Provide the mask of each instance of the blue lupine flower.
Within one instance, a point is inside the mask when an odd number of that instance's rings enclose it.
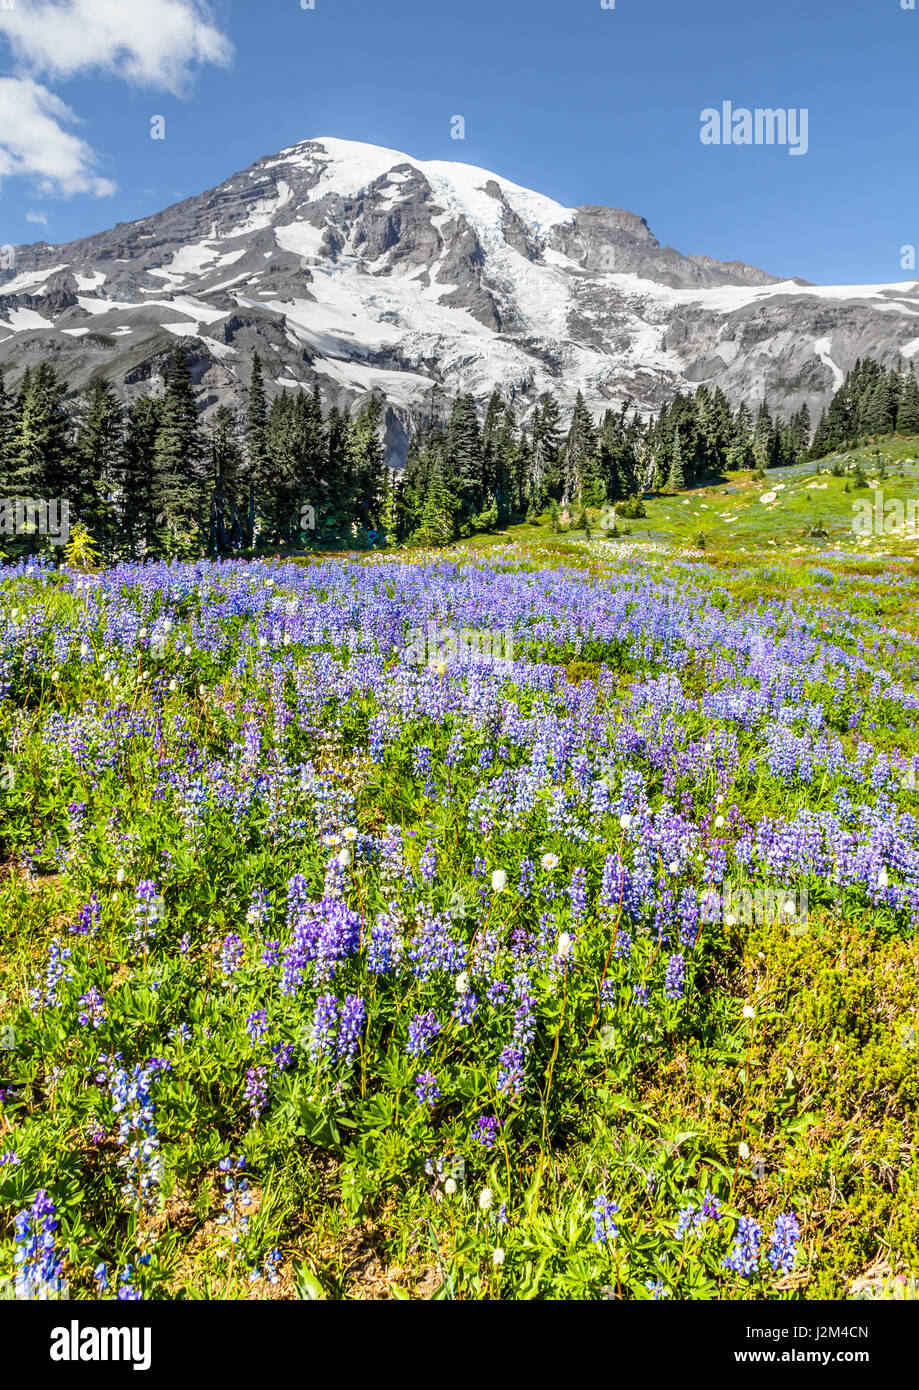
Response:
[[[615,1239],[618,1235],[618,1228],[613,1219],[619,1210],[618,1205],[603,1194],[596,1196],[593,1203],[592,1212],[594,1226],[592,1241],[599,1244],[607,1244],[610,1239]]]
[[[482,1116],[476,1123],[471,1133],[472,1140],[487,1149],[491,1149],[503,1123],[494,1116]]]
[[[733,1247],[730,1254],[721,1261],[723,1266],[746,1278],[752,1277],[759,1269],[759,1256],[762,1233],[761,1226],[751,1218],[741,1216]]]
[[[415,1094],[419,1105],[432,1107],[441,1094],[436,1077],[429,1069],[417,1075],[416,1080]]]
[[[772,1269],[777,1272],[780,1268],[784,1273],[790,1273],[795,1261],[800,1234],[800,1225],[796,1215],[783,1213],[778,1216],[771,1237],[767,1257]]]
[[[62,1261],[57,1251],[55,1233],[57,1229],[56,1208],[49,1198],[46,1190],[42,1189],[37,1192],[33,1205],[19,1213],[15,1220],[15,1245],[14,1262],[16,1266],[15,1293],[17,1298],[46,1301],[59,1295],[62,1289]]]
[[[366,1011],[363,1000],[357,995],[348,995],[341,1009],[337,1047],[337,1058],[353,1059],[359,1048],[365,1025]]]
[[[685,978],[686,964],[684,956],[680,954],[675,954],[668,960],[664,987],[667,998],[677,1000],[682,998],[685,990]]]
[[[430,1044],[442,1029],[432,1010],[425,1013],[416,1015],[412,1020],[409,1026],[407,1051],[410,1055],[417,1056],[427,1055],[430,1049]]]

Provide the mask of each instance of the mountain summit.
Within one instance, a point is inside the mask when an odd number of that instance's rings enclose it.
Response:
[[[175,338],[187,339],[204,408],[240,397],[257,351],[277,388],[320,387],[328,401],[349,406],[375,391],[386,396],[392,453],[402,454],[406,427],[428,407],[435,382],[449,396],[468,391],[483,404],[496,386],[523,412],[548,390],[569,407],[579,389],[595,413],[629,398],[642,409],[656,408],[686,386],[720,386],[733,403],[762,401],[787,414],[803,404],[818,413],[858,357],[869,355],[892,365],[918,351],[919,282],[836,288],[780,279],[740,262],[725,263],[661,246],[641,216],[596,205],[570,209],[483,169],[459,163],[420,160],[377,146],[325,137],[301,143],[260,161],[212,190],[144,219],[64,245],[17,247],[15,268],[0,273],[0,364],[14,374],[50,355],[73,389],[104,373],[130,398],[161,377]]]

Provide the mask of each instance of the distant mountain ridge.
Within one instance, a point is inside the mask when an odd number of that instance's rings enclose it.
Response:
[[[858,357],[871,356],[890,366],[919,352],[919,283],[831,288],[775,278],[759,268],[662,247],[641,216],[595,205],[573,209],[472,165],[415,159],[382,147],[326,138],[304,142],[260,161],[216,187],[150,217],[62,245],[18,247],[15,268],[0,273],[0,364],[14,375],[47,356],[75,389],[101,372],[131,398],[160,377],[177,338],[187,339],[202,407],[242,400],[256,350],[264,360],[269,387],[296,389],[318,383],[329,403],[352,407],[374,391],[386,395],[389,443],[395,460],[403,457],[407,429],[426,411],[435,382],[449,396],[468,391],[483,405],[496,386],[523,414],[548,390],[568,409],[580,389],[595,414],[628,398],[643,410],[656,409],[681,389],[719,385],[733,404],[767,402],[784,415],[806,403],[815,418]]]

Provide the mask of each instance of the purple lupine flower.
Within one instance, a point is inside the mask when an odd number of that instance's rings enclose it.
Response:
[[[535,864],[530,858],[523,858],[520,862],[520,876],[517,890],[518,894],[521,898],[528,899],[530,895],[533,884],[535,872]]]
[[[249,1106],[253,1122],[257,1122],[267,1105],[268,1082],[267,1075],[267,1067],[263,1065],[258,1065],[247,1070],[244,1097]]]
[[[363,1033],[366,1017],[365,1003],[358,995],[348,995],[341,1009],[337,1047],[337,1055],[339,1059],[344,1058],[352,1060],[358,1051]]]
[[[467,1026],[472,1024],[478,1008],[478,998],[471,990],[467,989],[457,995],[452,1016],[454,1020],[462,1026]]]
[[[687,1233],[703,1228],[709,1220],[719,1221],[721,1217],[721,1202],[707,1190],[702,1206],[697,1208],[693,1202],[688,1203],[679,1213],[676,1234],[677,1240],[684,1239]]]
[[[76,923],[70,927],[70,935],[90,936],[95,934],[100,920],[101,908],[97,894],[94,891],[91,895],[89,902],[80,908]]]
[[[338,1002],[334,995],[325,994],[318,997],[310,1033],[310,1051],[316,1059],[320,1060],[334,1050],[338,1027]]]
[[[730,1269],[742,1277],[749,1278],[759,1270],[759,1257],[762,1229],[752,1218],[741,1216],[731,1253],[722,1260],[723,1267]]]
[[[574,868],[570,886],[568,890],[571,906],[571,915],[574,923],[579,923],[583,920],[587,904],[586,881],[586,871],[583,867]]]
[[[155,1073],[139,1064],[130,1071],[115,1064],[121,1054],[108,1064],[108,1080],[113,1110],[119,1121],[118,1145],[126,1151],[117,1163],[127,1174],[121,1191],[135,1210],[152,1212],[156,1209],[158,1185],[162,1182],[164,1167],[155,1121],[155,1113],[151,1090]],[[107,1079],[104,1071],[97,1080]]]
[[[246,916],[247,923],[253,926],[259,927],[263,926],[268,917],[270,901],[270,895],[260,884],[252,892]]]
[[[501,1121],[494,1116],[481,1116],[471,1131],[471,1139],[475,1142],[489,1150],[493,1148],[494,1142],[502,1125]]]
[[[62,1288],[62,1261],[57,1252],[55,1233],[58,1227],[55,1204],[50,1201],[46,1190],[42,1189],[37,1192],[35,1200],[31,1207],[20,1212],[15,1219],[15,1247],[14,1262],[16,1266],[15,1292],[16,1298],[45,1301],[59,1294]]]
[[[273,1044],[270,1050],[272,1055],[275,1059],[274,1068],[275,1073],[278,1074],[285,1072],[291,1066],[293,1061],[294,1049],[292,1044],[288,1042]]]
[[[367,957],[367,968],[373,974],[385,974],[395,969],[401,964],[403,947],[401,914],[397,903],[391,903],[388,912],[379,912],[372,928]]]
[[[232,977],[241,966],[244,955],[244,944],[240,936],[235,933],[229,933],[225,939],[221,947],[218,959],[218,966],[222,973],[228,978]]]
[[[145,949],[152,943],[156,936],[155,926],[161,921],[164,914],[163,904],[156,885],[153,881],[145,880],[139,883],[135,891],[135,906],[133,910],[134,926],[132,937],[134,943]]]
[[[713,1195],[710,1190],[707,1190],[703,1202],[701,1210],[701,1216],[706,1219],[712,1220],[716,1222],[722,1218],[722,1204],[719,1198]]]
[[[360,947],[361,925],[360,916],[349,908],[343,899],[326,896],[318,902],[310,902],[306,883],[302,876],[295,876],[288,885],[288,921],[293,927],[292,941],[283,954],[282,994],[295,996],[305,981],[307,969],[314,963],[315,979],[325,981],[333,976],[339,962],[357,953]]]
[[[246,1028],[253,1043],[258,1043],[268,1032],[266,1009],[260,1009],[250,1013],[246,1020]]]
[[[437,874],[437,856],[433,841],[428,841],[419,862],[419,868],[423,881],[429,885],[435,882]]]
[[[77,1020],[82,1027],[90,1026],[96,1031],[106,1019],[103,996],[94,984],[87,992],[80,997],[78,1002],[82,1007]]]
[[[432,1107],[441,1094],[436,1077],[429,1069],[417,1074],[415,1092],[419,1105]]]
[[[513,1029],[513,1038],[515,1043],[525,1048],[534,1040],[536,1030],[534,1001],[528,993],[524,993],[519,1006],[515,1014]]]
[[[223,1215],[218,1218],[218,1224],[227,1226],[232,1241],[235,1245],[248,1230],[250,1221],[248,1212],[252,1199],[250,1193],[248,1180],[244,1175],[246,1160],[241,1156],[234,1160],[229,1156],[219,1161],[218,1170],[225,1175],[223,1184],[225,1195],[223,1206]]]
[[[665,982],[665,991],[666,997],[672,1000],[682,999],[685,988],[685,977],[686,963],[683,954],[675,954],[669,959],[666,971]]]
[[[499,1092],[513,1098],[519,1095],[524,1087],[524,1054],[522,1049],[507,1045],[500,1054],[498,1065],[497,1087]]]
[[[598,1244],[607,1244],[610,1239],[615,1239],[618,1235],[618,1228],[613,1219],[619,1210],[618,1205],[607,1198],[604,1193],[595,1197],[592,1208],[592,1215],[594,1226],[592,1241]]]
[[[409,1025],[407,1053],[414,1056],[428,1055],[430,1044],[442,1029],[432,1010],[423,1014],[419,1014],[414,1017]]]
[[[770,1244],[767,1253],[767,1258],[772,1268],[776,1273],[780,1268],[785,1274],[790,1273],[794,1264],[801,1232],[798,1218],[793,1214],[782,1213],[777,1218],[770,1240]]]
[[[44,983],[35,987],[31,990],[29,1007],[32,1012],[52,1008],[59,1008],[61,1003],[59,991],[61,982],[73,979],[66,971],[65,962],[72,958],[72,950],[61,947],[59,938],[55,937],[49,946],[48,961],[45,970]]]

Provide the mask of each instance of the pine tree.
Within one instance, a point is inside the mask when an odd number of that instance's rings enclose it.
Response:
[[[907,371],[902,384],[896,423],[897,433],[903,435],[912,435],[919,434],[919,386],[913,371]]]
[[[270,481],[267,442],[268,411],[260,356],[256,353],[253,360],[249,391],[249,404],[246,431],[247,463],[245,480],[248,497],[246,528],[247,532],[246,543],[250,549],[254,546],[257,521],[256,498],[267,490]]]
[[[180,344],[175,348],[163,403],[162,420],[155,446],[155,502],[159,527],[170,535],[174,545],[181,537],[181,544],[196,532],[207,535],[205,482],[202,472],[203,450],[186,348]]]
[[[349,417],[333,406],[327,421],[328,457],[326,477],[328,481],[329,505],[322,518],[322,533],[325,540],[341,544],[350,544],[355,526],[357,506],[355,461],[351,443],[351,423]]]
[[[31,500],[69,499],[69,485],[71,481],[70,436],[71,426],[64,404],[66,385],[58,379],[54,367],[48,362],[42,362],[34,371],[26,373],[23,381],[16,424],[11,445],[12,464],[12,495]]]
[[[447,432],[447,446],[450,465],[460,499],[461,519],[470,530],[472,521],[482,511],[485,500],[485,457],[481,431],[479,427],[474,398],[468,394],[457,398],[452,411]]]
[[[215,413],[210,425],[208,442],[211,502],[209,536],[209,549],[212,554],[223,555],[241,547],[245,539],[245,520],[241,487],[243,457],[236,416],[228,406],[220,406]]]
[[[73,522],[83,526],[104,559],[110,560],[114,554],[117,531],[116,493],[120,486],[123,464],[124,411],[110,383],[97,379],[88,390],[74,440],[69,491]]]
[[[578,390],[566,444],[564,470],[563,505],[569,506],[581,498],[585,482],[590,479],[597,446],[597,438],[593,420],[586,406],[582,392]]]
[[[447,480],[445,464],[443,458],[437,455],[432,462],[420,524],[416,538],[420,544],[427,546],[441,546],[453,539],[455,534],[455,502]]]
[[[529,488],[533,506],[539,510],[548,494],[556,487],[561,434],[560,427],[560,413],[557,401],[550,393],[541,398],[534,415],[531,448],[531,472]]]
[[[355,521],[359,531],[364,534],[382,532],[382,505],[387,485],[388,472],[382,438],[384,401],[375,395],[361,410],[351,424],[350,441],[355,491]]]
[[[120,526],[119,549],[121,554],[141,558],[152,554],[156,548],[157,520],[157,499],[155,455],[157,438],[162,423],[163,397],[150,394],[135,399],[128,411],[121,456],[118,513]]]
[[[685,482],[682,458],[682,450],[679,429],[675,434],[672,460],[668,480],[668,490],[674,493],[685,491]]]
[[[12,496],[13,478],[13,442],[16,426],[16,412],[15,403],[6,388],[3,370],[0,367],[0,497]]]
[[[769,468],[773,447],[773,422],[767,405],[764,400],[759,409],[753,432],[752,448],[755,466],[761,469]]]

